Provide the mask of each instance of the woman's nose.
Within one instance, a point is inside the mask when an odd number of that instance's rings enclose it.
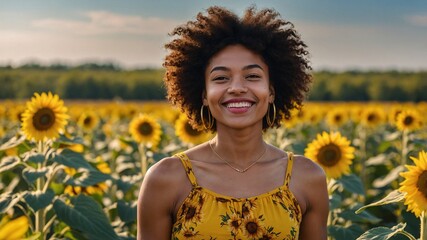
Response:
[[[232,79],[232,80],[228,89],[227,90],[228,93],[235,93],[233,94],[240,93],[244,93],[248,90],[245,84],[243,79],[235,78],[237,79]]]

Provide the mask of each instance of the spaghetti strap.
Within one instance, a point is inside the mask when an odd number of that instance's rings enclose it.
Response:
[[[188,178],[193,187],[199,186],[197,184],[196,178],[193,171],[191,163],[188,157],[184,152],[181,152],[174,155],[174,156],[178,157],[181,161],[183,165],[186,172]]]
[[[287,187],[289,187],[289,182],[290,184],[292,170],[293,162],[293,153],[291,152],[287,152],[288,160],[285,176],[285,181],[284,185]]]

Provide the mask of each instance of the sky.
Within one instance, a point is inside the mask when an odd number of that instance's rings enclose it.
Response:
[[[281,17],[293,23],[296,29],[308,46],[311,62],[314,70],[406,70],[410,71],[427,70],[427,0],[364,0],[350,1],[328,0],[264,0],[250,1],[228,0],[75,0],[40,0],[36,1],[24,0],[0,0],[0,65],[18,66],[30,62],[35,62],[46,65],[58,63],[75,65],[88,62],[107,63],[114,63],[124,68],[160,68],[166,54],[164,44],[170,40],[168,34],[173,28],[190,20],[194,20],[198,12],[205,11],[209,6],[216,5],[225,7],[235,12],[240,16],[247,7],[254,5],[258,8],[273,8],[280,13]]]

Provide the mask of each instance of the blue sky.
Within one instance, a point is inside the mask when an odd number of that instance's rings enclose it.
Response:
[[[41,0],[37,1],[19,0],[0,0],[0,64],[18,65],[30,61],[37,61],[44,64],[57,63],[76,64],[89,61],[106,62],[114,62],[126,68],[143,67],[160,67],[165,54],[163,46],[169,39],[167,34],[177,25],[193,19],[197,13],[213,5],[225,6],[241,15],[245,8],[253,4],[260,8],[268,7],[276,9],[282,17],[294,23],[297,30],[308,45],[312,64],[315,70],[346,70],[350,69],[375,70],[391,69],[404,70],[427,70],[427,1],[423,0],[400,1],[394,0],[361,0],[355,1],[321,0],[269,0],[247,1],[219,0],[121,0],[76,0],[72,1],[60,0]]]

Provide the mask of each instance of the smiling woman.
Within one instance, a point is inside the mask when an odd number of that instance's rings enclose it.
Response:
[[[305,45],[291,23],[285,20],[273,9],[258,10],[253,7],[247,9],[241,18],[223,7],[209,7],[205,13],[199,13],[196,19],[178,27],[170,34],[175,38],[165,46],[170,51],[163,62],[166,69],[165,80],[168,99],[185,113],[194,129],[204,129],[216,134],[213,138],[187,150],[165,158],[153,165],[146,174],[142,184],[138,201],[138,239],[306,239],[321,240],[326,239],[326,222],[328,211],[328,199],[325,174],[320,166],[308,159],[280,149],[264,141],[262,132],[281,125],[281,120],[290,118],[291,110],[300,108],[311,83],[310,67]]]

